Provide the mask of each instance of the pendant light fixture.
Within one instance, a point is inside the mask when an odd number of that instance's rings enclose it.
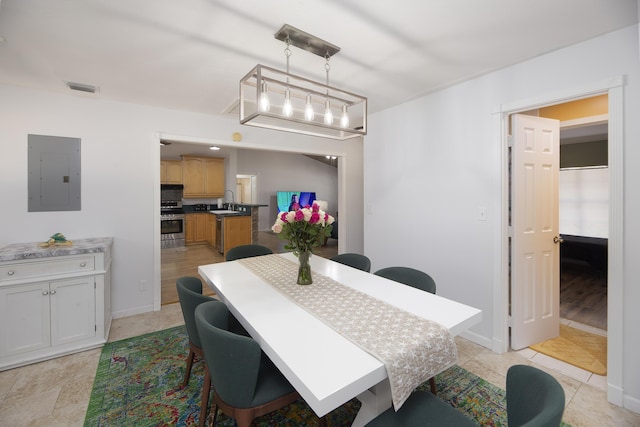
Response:
[[[365,135],[367,126],[367,98],[352,93],[329,85],[330,58],[340,51],[339,47],[286,24],[273,35],[285,43],[286,72],[281,71],[259,64],[240,80],[240,124],[340,140],[344,140]],[[291,55],[291,45],[325,58],[326,84],[289,73],[289,62]],[[334,120],[334,114],[338,114],[339,120]]]

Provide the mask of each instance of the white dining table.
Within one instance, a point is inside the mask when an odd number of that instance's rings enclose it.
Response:
[[[198,271],[201,276],[228,308],[318,416],[322,416],[356,397],[362,404],[353,425],[362,426],[391,406],[391,393],[385,364],[341,335],[315,316],[299,306],[247,268],[239,260],[199,266]],[[338,282],[424,318],[437,322],[447,328],[452,335],[457,335],[482,320],[481,310],[314,255],[311,259],[312,273],[327,276]],[[291,253],[268,255],[280,256],[295,262],[297,258]],[[295,283],[296,277],[292,277],[292,286],[300,286]]]

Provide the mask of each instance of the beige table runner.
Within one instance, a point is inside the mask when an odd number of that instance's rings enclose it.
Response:
[[[384,363],[390,382],[394,408],[398,410],[417,386],[456,363],[457,359],[457,349],[454,339],[447,328],[435,322],[420,317],[373,297],[337,282],[329,277],[313,272],[313,284],[302,286],[296,284],[298,264],[275,254],[239,260],[242,264],[297,304],[305,309],[339,333]]]

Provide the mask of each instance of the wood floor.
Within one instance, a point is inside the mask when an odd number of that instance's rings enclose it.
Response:
[[[606,272],[592,268],[586,263],[566,261],[561,264],[560,293],[560,314],[562,318],[591,326],[603,330],[607,330],[607,279]]]
[[[200,277],[198,273],[198,266],[220,262],[224,262],[224,257],[208,245],[193,245],[182,248],[172,249],[163,249],[161,255],[161,301],[163,305],[177,302],[176,281],[179,277],[186,276]],[[275,234],[269,231],[260,231],[256,243],[269,247],[275,253],[281,253],[286,252],[284,246],[286,242],[282,240]],[[329,239],[326,246],[322,246],[313,250],[315,254],[327,258],[337,255],[337,240]],[[211,295],[214,293],[205,285],[203,288],[204,294]]]

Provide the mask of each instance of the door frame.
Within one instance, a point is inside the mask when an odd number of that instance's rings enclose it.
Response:
[[[495,159],[499,160],[500,179],[500,196],[495,199],[495,211],[500,213],[500,232],[495,234],[494,247],[499,248],[500,256],[495,258],[493,303],[495,308],[494,313],[492,349],[500,354],[509,350],[509,246],[508,241],[510,232],[509,221],[509,170],[508,143],[509,115],[551,105],[558,104],[602,94],[608,94],[608,155],[610,179],[608,258],[608,359],[607,390],[608,401],[619,406],[623,406],[624,391],[623,384],[623,296],[624,290],[623,251],[623,193],[624,175],[623,152],[624,109],[623,98],[624,76],[620,76],[581,87],[541,96],[536,98],[512,102],[495,107],[493,111],[493,124]]]

